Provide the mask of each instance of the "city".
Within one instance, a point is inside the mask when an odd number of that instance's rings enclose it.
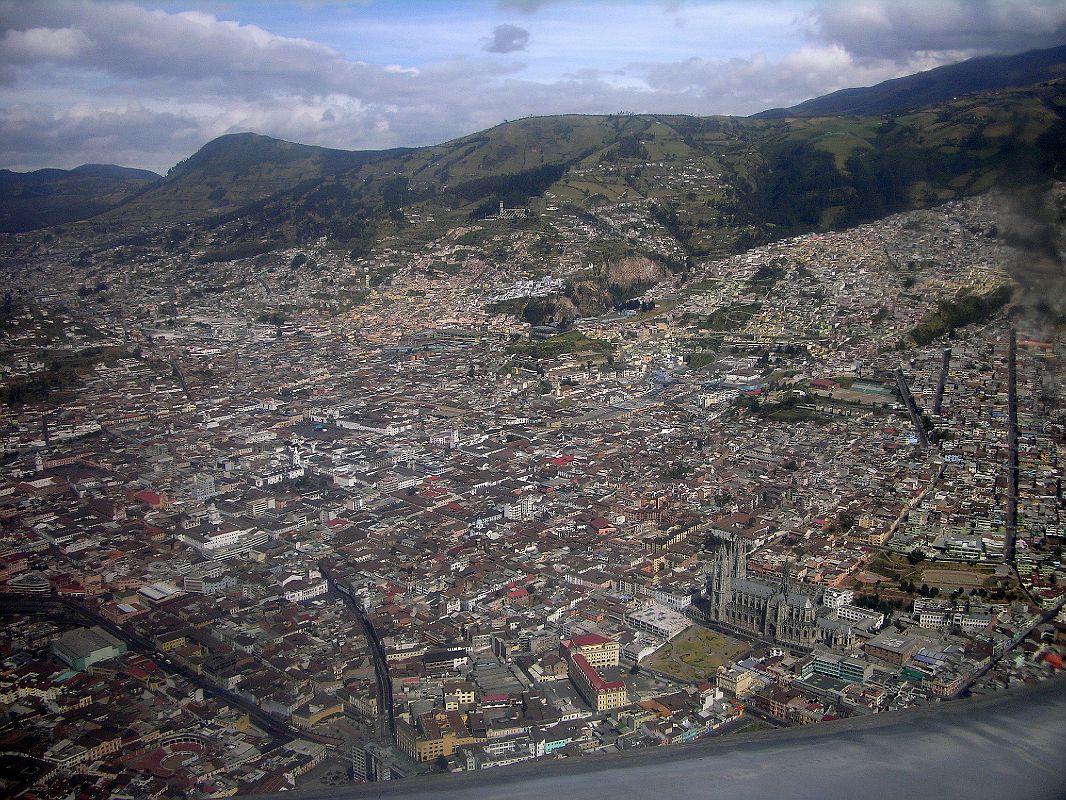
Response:
[[[371,290],[363,304],[343,314],[315,312],[316,298],[260,258],[220,265],[232,286],[213,297],[206,282],[169,283],[174,264],[150,258],[115,272],[104,290],[77,278],[63,249],[38,251],[31,269],[11,270],[4,371],[10,386],[43,367],[41,352],[101,354],[59,404],[26,404],[5,419],[4,562],[6,589],[4,696],[22,722],[5,733],[6,748],[42,759],[37,791],[226,793],[277,790],[317,781],[376,780],[658,746],[768,727],[801,725],[927,704],[1041,679],[1062,668],[1061,383],[1054,372],[1062,338],[1036,339],[1001,313],[909,351],[895,346],[947,296],[988,293],[1009,282],[1017,251],[994,233],[999,199],[988,195],[835,233],[804,235],[722,260],[646,291],[642,313],[612,312],[534,336],[510,313],[493,313],[503,272],[479,281],[477,253],[462,264],[467,280],[435,284],[427,269],[450,254],[451,235]],[[1008,551],[1008,352],[1016,339],[1018,427],[1017,545]],[[898,366],[925,420],[919,435],[891,377]],[[509,246],[524,234],[498,219],[480,227]],[[374,268],[358,260],[332,265],[339,284]],[[596,345],[573,352],[535,349],[564,338]],[[266,303],[297,310],[267,321]],[[541,292],[533,280],[513,291]]]
[[[0,5],[0,796],[30,800],[264,797],[577,798],[651,794],[844,800],[857,796],[1049,800],[1063,796],[1066,698],[1066,493],[1066,6],[1049,0],[865,0],[861,4],[806,0],[366,0],[357,3],[41,0]]]

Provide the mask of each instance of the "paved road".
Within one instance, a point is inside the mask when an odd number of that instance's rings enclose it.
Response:
[[[204,691],[205,695],[211,695],[219,698],[224,702],[247,713],[257,727],[274,737],[269,749],[295,739],[303,739],[331,746],[337,745],[336,740],[294,727],[268,714],[255,704],[227,690],[169,658],[166,654],[158,650],[152,641],[117,625],[94,610],[71,599],[46,595],[0,595],[0,611],[30,613],[44,609],[62,608],[72,615],[78,616],[100,626],[116,637],[124,641],[131,650],[147,657],[167,672],[178,675]]]
[[[361,604],[339,583],[328,569],[321,567],[321,571],[328,581],[330,588],[336,592],[352,610],[357,621],[370,648],[375,668],[376,694],[378,708],[377,735],[381,738],[387,738],[391,743],[396,743],[396,734],[391,679],[382,645]]]

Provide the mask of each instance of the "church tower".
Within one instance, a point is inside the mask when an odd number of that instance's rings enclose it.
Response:
[[[731,601],[732,595],[732,587],[735,565],[734,541],[724,541],[715,553],[715,558],[710,570],[708,586],[708,596],[712,618],[716,620],[722,620]]]

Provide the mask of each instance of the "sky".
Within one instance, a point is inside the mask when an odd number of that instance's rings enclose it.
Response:
[[[164,172],[217,136],[247,130],[291,141],[354,150],[435,144],[523,116],[568,113],[665,113],[746,115],[854,86],[862,86],[979,55],[1016,52],[1066,43],[1066,3],[1062,0],[348,0],[169,2],[91,2],[87,0],[0,0],[0,167],[20,170],[106,162]]]

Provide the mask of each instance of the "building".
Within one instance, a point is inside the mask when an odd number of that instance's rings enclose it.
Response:
[[[445,705],[445,711],[456,711],[472,707],[475,702],[475,692],[473,684],[468,681],[445,681],[443,688]]]
[[[215,479],[211,473],[203,472],[197,472],[192,476],[190,490],[193,499],[199,502],[204,502],[217,494]]]
[[[178,536],[185,543],[193,547],[203,557],[214,560],[222,560],[247,554],[253,549],[267,542],[269,535],[252,525],[235,523],[223,520],[216,507],[212,504],[208,509],[206,522],[183,527]]]
[[[916,654],[922,646],[922,641],[916,637],[904,635],[890,629],[872,638],[862,646],[868,657],[874,658],[897,666],[901,666]]]
[[[83,671],[90,665],[118,657],[127,651],[127,645],[113,636],[97,625],[87,629],[78,629],[70,631],[51,643],[49,647],[53,654],[73,669]]]
[[[580,653],[593,668],[598,669],[613,666],[618,666],[620,649],[618,643],[598,634],[584,634],[561,642],[565,655]]]
[[[575,687],[589,705],[597,712],[603,712],[626,705],[628,701],[627,690],[616,667],[604,669],[602,673],[591,666],[581,653],[572,653],[569,663],[568,675]]]
[[[401,718],[396,721],[397,743],[400,750],[414,760],[420,763],[432,762],[441,757],[447,758],[455,753],[456,747],[483,741],[485,737],[474,736],[468,729],[462,715],[457,711],[437,711],[417,716],[412,725]]]
[[[747,575],[747,541],[738,535],[723,541],[709,572],[706,588],[708,618],[747,636],[758,637],[808,649],[820,644],[836,647],[849,647],[855,642],[851,625],[835,616],[832,611],[821,604],[817,588],[791,579],[787,563],[779,581]]]
[[[717,673],[717,684],[719,689],[728,697],[739,699],[746,697],[762,685],[755,672],[738,664],[727,666],[719,666]]]
[[[291,722],[298,727],[309,729],[320,722],[329,718],[343,715],[345,709],[342,701],[324,696],[318,696],[312,701],[303,705],[291,714]]]
[[[837,680],[849,683],[864,683],[869,680],[873,672],[873,666],[865,661],[840,655],[822,650],[816,650],[808,664],[804,666],[802,675],[805,679],[814,674],[826,675]]]
[[[353,775],[368,782],[376,782],[406,778],[418,772],[418,766],[412,763],[390,747],[374,741],[356,742],[351,748]]]
[[[692,624],[690,620],[682,614],[672,609],[657,603],[652,603],[642,608],[627,612],[624,616],[624,621],[633,628],[650,633],[655,636],[668,640],[684,631]]]
[[[579,693],[594,710],[601,712],[624,706],[628,703],[628,694],[617,667],[620,649],[617,643],[597,634],[587,634],[562,641],[562,647],[568,663],[568,676]]]

